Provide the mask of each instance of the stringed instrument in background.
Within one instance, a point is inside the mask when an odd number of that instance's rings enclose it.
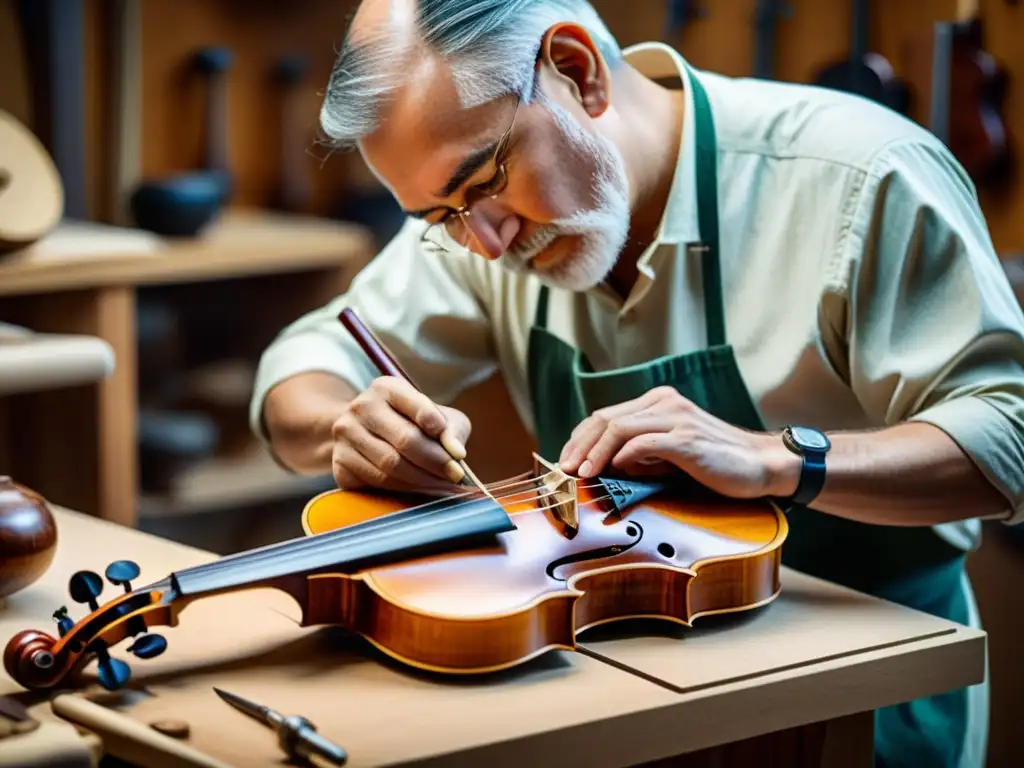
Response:
[[[778,20],[782,18],[790,18],[793,13],[793,6],[786,0],[757,0],[754,16],[753,78],[769,80],[775,79],[776,61],[776,37]]]
[[[910,99],[909,89],[896,75],[892,66],[887,59],[878,53],[869,50],[870,32],[869,5],[871,0],[852,0],[850,53],[847,59],[829,66],[822,70],[815,79],[815,85],[856,94],[872,100],[905,115],[909,111]]]
[[[949,148],[977,184],[984,186],[995,186],[1010,179],[1013,167],[1013,149],[1003,109],[1009,84],[1009,71],[984,48],[984,25],[979,10],[979,0],[958,0],[956,22],[937,24],[934,32],[932,63],[933,72],[930,128]],[[1022,20],[1022,41],[1024,41],[1024,20]],[[1016,6],[1018,0],[1006,0]]]
[[[575,649],[577,634],[591,627],[627,618],[657,618],[686,625],[703,615],[749,610],[770,603],[780,591],[781,548],[789,529],[782,511],[769,501],[737,501],[703,493],[682,475],[656,481],[598,478],[582,483],[535,456],[534,472],[478,489],[430,500],[381,492],[330,491],[311,500],[304,513],[304,537],[224,557],[210,563],[177,571],[141,588],[132,586],[141,570],[133,561],[117,561],[106,567],[106,580],[124,591],[104,605],[98,603],[104,584],[100,574],[86,570],[71,575],[69,589],[72,600],[90,606],[89,614],[75,622],[64,607],[53,613],[59,636],[28,628],[8,640],[3,662],[10,677],[32,690],[70,684],[71,674],[96,658],[100,685],[110,690],[121,688],[132,676],[128,663],[109,654],[114,645],[131,639],[128,651],[145,660],[166,652],[167,640],[150,628],[177,625],[182,611],[193,601],[248,589],[271,587],[291,595],[302,609],[302,626],[336,625],[358,634],[389,656],[419,669],[452,674],[481,673],[510,668],[553,649]],[[244,627],[208,627],[206,631],[244,631]]]

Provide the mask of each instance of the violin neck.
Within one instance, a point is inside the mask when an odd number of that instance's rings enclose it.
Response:
[[[300,538],[225,557],[209,563],[175,572],[169,578],[179,598],[195,598],[235,590],[267,585],[296,576],[305,576],[327,571],[341,573],[377,566],[399,559],[405,559],[467,546],[481,539],[514,530],[515,525],[503,507],[490,497],[458,498],[438,500],[316,536]]]

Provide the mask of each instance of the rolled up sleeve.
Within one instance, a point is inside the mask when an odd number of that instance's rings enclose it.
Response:
[[[860,402],[874,419],[888,425],[909,421],[932,423],[953,439],[1008,502],[1002,517],[1008,523],[1024,522],[1024,316],[994,249],[970,179],[942,145],[924,138],[896,143],[881,152],[865,184],[862,206],[847,239],[848,343],[851,384]]]
[[[423,223],[410,219],[393,239],[355,278],[346,293],[300,318],[282,330],[260,357],[249,410],[250,428],[268,446],[262,410],[268,393],[281,382],[302,373],[325,372],[346,380],[359,392],[380,374],[338,319],[342,309],[352,308],[427,395],[441,404],[449,402],[462,390],[488,377],[495,367],[488,313],[474,284],[474,265],[469,254],[426,254],[420,245]]]

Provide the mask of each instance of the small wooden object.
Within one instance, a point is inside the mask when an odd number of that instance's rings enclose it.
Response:
[[[39,721],[30,716],[23,704],[10,697],[0,697],[0,739],[33,731],[39,727]]]
[[[8,112],[0,109],[0,254],[32,244],[55,228],[59,222],[64,210],[64,193],[62,183],[54,162],[36,136]]]
[[[188,723],[180,720],[158,720],[150,723],[150,727],[160,733],[173,738],[180,739],[187,739],[190,735],[190,727]]]
[[[13,482],[9,476],[0,475],[0,599],[6,598],[35,582],[49,567],[54,557],[57,540],[56,523],[46,501],[38,494]]]
[[[51,707],[54,713],[65,720],[84,727],[101,737],[108,749],[125,759],[155,768],[229,768],[226,764],[175,739],[165,735],[115,710],[107,708],[82,696],[66,693],[58,695],[51,700]]]

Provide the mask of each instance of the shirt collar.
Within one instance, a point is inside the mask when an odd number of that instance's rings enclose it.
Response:
[[[684,92],[684,122],[675,173],[666,206],[654,241],[637,263],[642,273],[650,273],[649,263],[658,245],[700,242],[700,237],[696,195],[695,160],[695,136],[692,91],[688,84],[693,73],[679,53],[669,45],[653,41],[638,44],[624,49],[624,56],[627,62],[642,74],[651,79],[678,77],[683,84]]]

